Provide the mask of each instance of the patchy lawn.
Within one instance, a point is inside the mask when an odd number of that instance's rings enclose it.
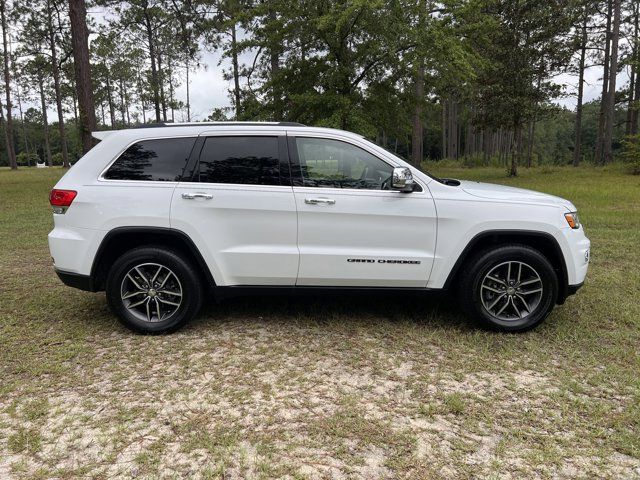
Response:
[[[624,175],[617,166],[606,169],[579,168],[523,169],[519,179],[507,179],[499,169],[433,169],[436,174],[516,185],[565,196],[577,205],[592,243],[592,265],[585,288],[559,308],[537,330],[517,336],[485,332],[466,322],[447,297],[409,296],[400,301],[390,296],[292,299],[286,297],[238,299],[208,304],[197,320],[175,335],[156,337],[137,336],[122,328],[108,310],[103,295],[77,291],[60,284],[52,269],[45,239],[52,223],[46,195],[62,171],[58,169],[0,171],[0,379],[0,478],[155,477],[200,478],[298,478],[583,477],[640,478],[640,178]]]

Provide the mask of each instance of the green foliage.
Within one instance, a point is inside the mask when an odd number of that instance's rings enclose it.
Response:
[[[54,166],[62,166],[63,162],[62,154],[59,152],[58,152],[52,155],[52,162]]]
[[[21,152],[17,154],[16,158],[18,166],[32,166],[41,161],[37,154],[33,153]]]
[[[640,175],[640,134],[636,134],[636,135],[625,138],[622,143],[623,147],[621,155],[623,160],[627,165],[628,171],[633,175]]]
[[[588,50],[593,53],[593,64],[600,65],[602,10],[581,0],[544,1],[484,0],[426,2],[422,0],[271,0],[267,2],[254,0],[97,0],[91,5],[111,12],[101,21],[90,20],[92,74],[97,117],[103,128],[122,128],[138,123],[187,120],[191,108],[180,87],[188,86],[187,74],[200,67],[200,52],[206,49],[219,53],[227,66],[223,69],[233,107],[209,106],[210,120],[285,120],[355,131],[408,159],[416,143],[414,135],[422,130],[423,158],[462,158],[464,165],[506,165],[515,144],[521,162],[531,150],[532,164],[562,165],[572,161],[575,115],[553,103],[566,93],[556,74],[568,71],[574,73],[580,21],[590,14]],[[16,125],[14,142],[18,152],[29,152],[47,159],[46,151],[59,152],[64,146],[50,112],[56,108],[53,72],[57,69],[61,76],[59,89],[71,162],[80,155],[75,121],[77,109],[66,0],[14,0],[11,17],[16,35],[13,81],[21,90],[24,122]],[[582,136],[582,161],[592,160],[598,123],[599,100],[584,105]],[[622,67],[639,64],[632,50],[634,4],[625,5],[623,36],[628,39],[621,49]],[[626,107],[631,85],[621,85],[612,147],[618,152],[627,122]],[[52,62],[51,33],[58,53],[57,63]],[[536,123],[531,149],[528,134],[531,124]],[[0,165],[6,164],[6,153],[1,150]],[[50,150],[44,145],[48,134]]]

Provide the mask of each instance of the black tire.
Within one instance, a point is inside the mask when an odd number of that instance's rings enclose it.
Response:
[[[556,303],[558,292],[558,278],[550,262],[542,253],[526,245],[510,244],[483,251],[473,257],[466,263],[459,289],[459,297],[462,308],[469,317],[485,327],[495,330],[511,332],[517,332],[529,330],[540,324],[550,313]],[[516,283],[517,273],[510,274],[509,268],[519,268],[522,264],[526,280]],[[517,288],[520,283],[527,284]],[[498,312],[504,306],[505,310]],[[507,278],[513,279],[510,283]],[[542,291],[536,292],[539,287]],[[528,312],[525,305],[530,308]],[[495,307],[490,309],[497,302]]]
[[[200,277],[194,266],[179,254],[162,246],[147,246],[133,249],[125,253],[115,261],[108,274],[106,284],[106,298],[111,309],[125,326],[134,331],[147,334],[159,334],[173,332],[195,317],[199,311],[202,303],[203,291]],[[160,287],[157,292],[149,280],[153,280],[154,271],[160,272],[154,284]],[[146,301],[141,307],[131,308],[139,300]],[[134,267],[140,267],[139,271],[144,275],[137,275]],[[135,295],[130,299],[122,299],[128,295]],[[135,291],[146,291],[147,293],[136,294]],[[149,284],[143,284],[141,279],[146,279]],[[165,277],[165,285],[160,285]],[[146,307],[148,303],[152,314]],[[133,293],[128,293],[130,287]]]

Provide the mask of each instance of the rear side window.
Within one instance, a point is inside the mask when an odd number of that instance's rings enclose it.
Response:
[[[120,180],[165,181],[180,181],[191,151],[196,139],[192,138],[172,138],[166,139],[144,140],[131,145],[112,165],[104,175],[105,179]]]
[[[205,142],[201,154],[195,180],[200,182],[230,184],[271,185],[280,185],[280,167],[277,137],[253,137],[231,136],[229,137],[208,137]]]

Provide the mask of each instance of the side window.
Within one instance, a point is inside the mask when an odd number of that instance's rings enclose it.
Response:
[[[393,167],[363,149],[347,143],[335,140],[297,137],[296,142],[297,150],[304,186],[359,189],[388,190],[390,186],[390,181],[393,171]]]
[[[104,175],[105,179],[120,180],[167,181],[180,181],[192,148],[195,142],[196,138],[171,138],[169,139],[157,139],[140,141],[128,147],[112,165]]]
[[[249,137],[235,136],[228,137],[210,137],[206,139],[200,156],[198,169],[196,173],[196,181],[211,183],[265,185],[280,185],[280,168],[277,137],[265,137],[253,136]]]

